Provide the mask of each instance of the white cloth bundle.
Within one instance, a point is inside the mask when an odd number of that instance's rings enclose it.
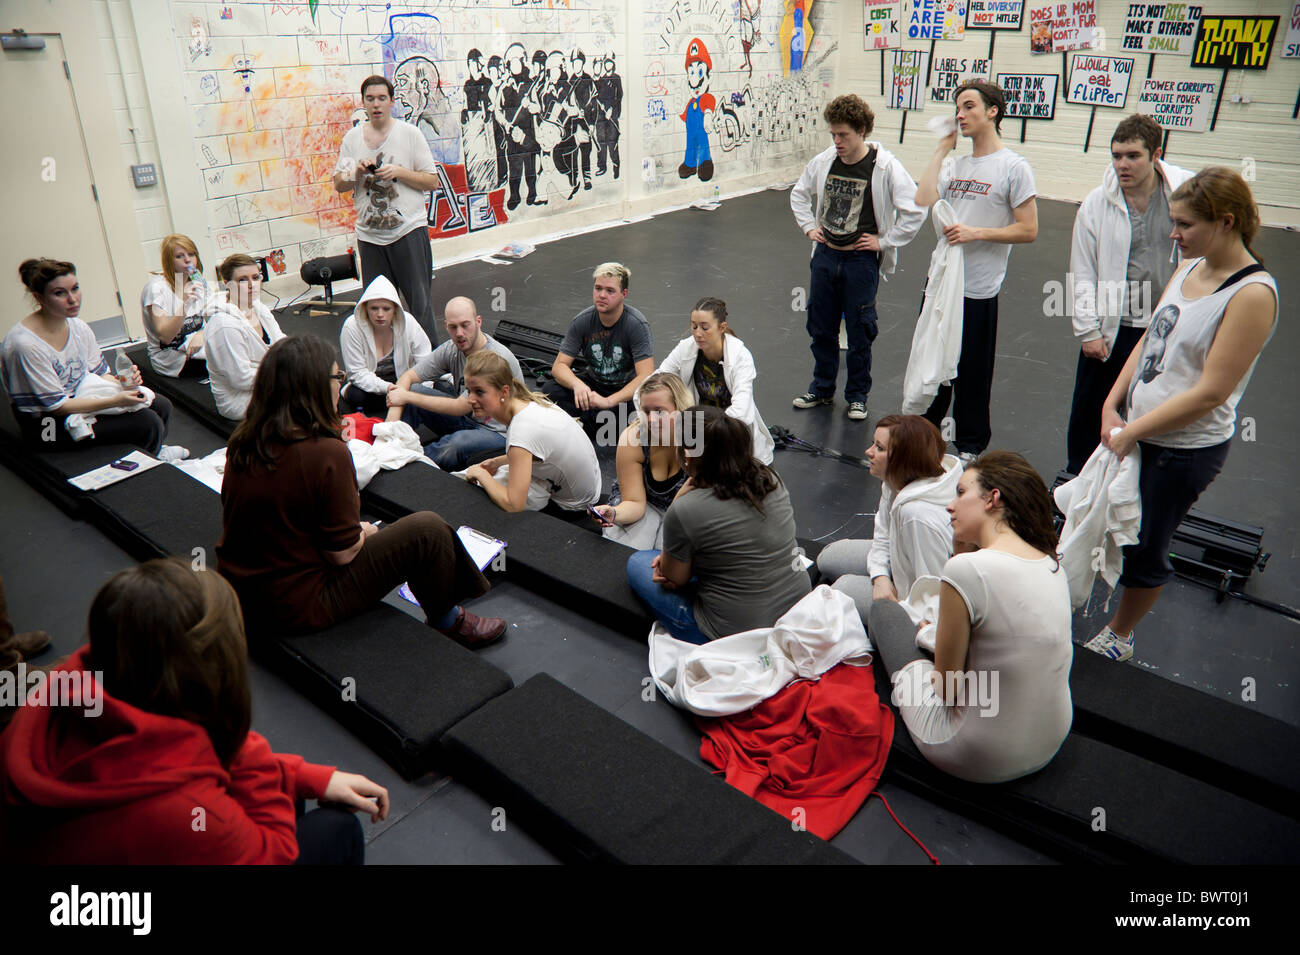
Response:
[[[902,411],[906,414],[924,414],[937,394],[939,386],[956,376],[961,347],[965,275],[964,256],[961,246],[949,244],[943,230],[957,223],[956,213],[947,201],[940,199],[933,205],[932,220],[939,240],[932,254],[922,310],[917,322],[905,375]]]

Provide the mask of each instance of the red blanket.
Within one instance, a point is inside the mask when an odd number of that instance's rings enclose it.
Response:
[[[368,417],[359,412],[342,416],[345,424],[345,439],[354,438],[372,444],[374,443],[373,430],[374,425],[383,423],[383,419]],[[352,434],[347,434],[348,422],[352,422]]]
[[[725,718],[696,720],[704,733],[700,754],[706,763],[725,771],[725,781],[824,839],[830,839],[846,825],[877,784],[889,753],[894,727],[893,713],[877,697],[872,668],[839,664],[816,681],[798,680],[765,702],[744,713]]]

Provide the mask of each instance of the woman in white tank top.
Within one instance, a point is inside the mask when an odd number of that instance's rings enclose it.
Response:
[[[1259,228],[1259,213],[1248,186],[1236,172],[1222,167],[1207,167],[1177,189],[1170,198],[1172,234],[1186,262],[1174,275],[1156,307],[1150,327],[1129,358],[1103,408],[1101,441],[1121,458],[1136,450],[1141,456],[1142,521],[1138,544],[1125,548],[1122,601],[1107,627],[1085,646],[1121,663],[1133,655],[1133,628],[1154,605],[1164,585],[1175,576],[1167,555],[1172,535],[1194,502],[1222,468],[1235,427],[1236,409],[1262,351],[1274,332],[1278,310],[1277,286],[1249,247]]]

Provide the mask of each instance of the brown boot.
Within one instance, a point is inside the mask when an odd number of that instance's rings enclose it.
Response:
[[[34,631],[26,633],[15,634],[8,614],[7,601],[2,582],[0,582],[0,670],[14,669],[18,663],[44,650],[50,643],[50,636],[44,631]]]
[[[504,636],[508,626],[506,621],[500,618],[480,617],[462,608],[453,627],[445,630],[439,630],[442,634],[468,648],[473,649],[484,647],[499,640]]]

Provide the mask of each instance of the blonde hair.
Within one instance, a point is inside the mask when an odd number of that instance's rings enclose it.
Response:
[[[490,387],[500,390],[510,387],[512,397],[517,397],[546,406],[554,406],[553,402],[543,394],[532,392],[522,381],[514,377],[509,365],[502,356],[486,348],[469,356],[465,364],[464,375],[466,379],[473,377],[484,380]]]
[[[648,392],[666,390],[670,392],[676,411],[682,412],[692,405],[692,400],[682,379],[674,373],[662,372],[655,372],[647,377],[636,391],[636,403],[639,408],[642,397]],[[633,423],[642,419],[639,412]]]
[[[631,271],[619,262],[607,262],[597,266],[592,275],[593,279],[604,277],[610,277],[619,279],[621,290],[628,290]]]
[[[174,258],[177,250],[182,249],[189,252],[195,256],[198,271],[202,272],[203,268],[201,257],[193,240],[182,234],[169,234],[162,240],[160,248],[161,274],[167,277],[172,277],[175,273]]]

